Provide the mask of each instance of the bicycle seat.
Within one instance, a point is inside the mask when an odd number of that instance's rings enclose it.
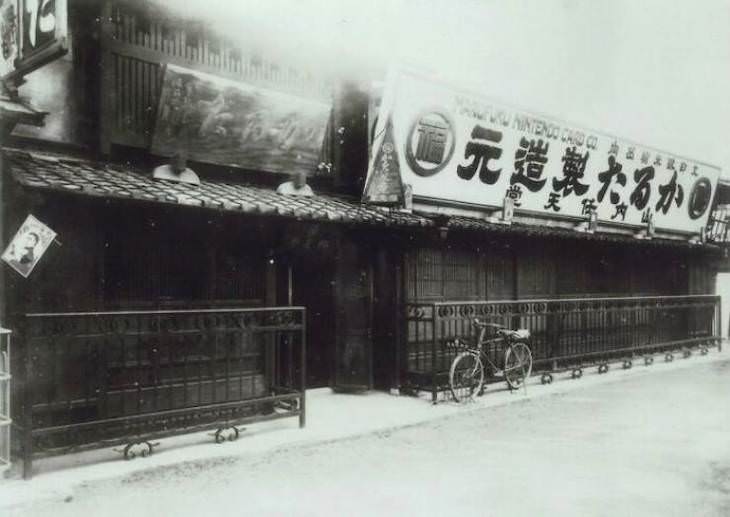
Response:
[[[507,328],[502,325],[488,322],[486,322],[482,321],[477,318],[473,318],[473,325],[479,328],[493,328],[497,330],[502,330]]]
[[[513,330],[504,328],[497,331],[506,337],[508,337],[517,340],[522,340],[530,338],[530,333],[528,329],[523,329]]]

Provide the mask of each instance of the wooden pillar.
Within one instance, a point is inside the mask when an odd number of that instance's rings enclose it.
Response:
[[[104,0],[101,10],[100,61],[99,65],[101,79],[99,83],[100,87],[98,117],[99,115],[99,137],[98,148],[100,153],[104,155],[110,155],[112,134],[114,126],[116,113],[114,109],[117,94],[115,82],[114,57],[111,49],[114,26],[112,4],[111,0]]]

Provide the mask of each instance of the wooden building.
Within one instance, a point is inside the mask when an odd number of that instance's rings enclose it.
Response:
[[[412,210],[361,202],[369,167],[372,124],[369,89],[251,53],[195,21],[177,18],[145,2],[128,0],[68,1],[69,50],[64,56],[28,75],[18,90],[47,113],[43,127],[18,124],[2,143],[3,248],[30,213],[58,234],[28,279],[4,266],[2,302],[3,322],[27,341],[24,365],[39,376],[23,378],[25,391],[16,397],[20,413],[31,416],[26,427],[48,429],[133,415],[137,416],[229,400],[230,381],[218,392],[218,378],[231,370],[231,356],[204,352],[213,345],[205,326],[197,328],[199,351],[186,355],[185,366],[160,367],[159,346],[131,353],[112,368],[105,365],[109,359],[90,335],[72,353],[53,349],[31,328],[42,315],[74,314],[86,321],[106,321],[105,344],[126,333],[132,314],[164,312],[306,307],[306,367],[295,366],[294,376],[306,370],[307,387],[330,386],[340,390],[397,389],[419,384],[418,323],[409,322],[409,307],[452,301],[468,303],[711,295],[722,250],[714,244],[659,230],[652,238],[636,239],[636,230],[576,232],[576,218],[538,218],[518,213],[509,225],[454,203],[417,202]],[[175,85],[174,73],[238,88],[237,83],[256,90],[266,99],[295,99],[327,107],[318,157],[308,171],[314,197],[277,195],[276,187],[288,178],[287,162],[264,162],[273,148],[208,160],[197,143],[244,137],[241,128],[214,121],[209,136],[202,133],[205,121],[186,120],[176,103],[189,83]],[[267,375],[287,357],[270,358],[264,345],[234,357],[248,377],[235,396],[254,398],[267,394]],[[189,165],[200,178],[199,186],[153,178],[153,169],[169,162],[175,140],[189,153]],[[197,387],[205,376],[213,387],[190,403],[187,381],[194,355]],[[702,323],[702,333],[684,334],[678,340],[713,339],[719,329]],[[41,447],[45,434],[25,439],[24,447]],[[82,443],[99,442],[99,435],[82,436]],[[183,383],[160,395],[173,378]],[[47,446],[77,444],[67,437]],[[109,436],[130,434],[114,427]],[[217,103],[217,98],[199,98],[196,102]],[[708,300],[691,301],[705,310]],[[161,134],[177,123],[177,133]],[[144,396],[139,385],[154,389]],[[171,106],[165,115],[161,97]],[[81,331],[69,324],[63,332]]]

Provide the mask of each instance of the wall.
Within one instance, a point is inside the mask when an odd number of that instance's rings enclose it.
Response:
[[[514,235],[477,247],[467,241],[438,244],[433,243],[407,250],[405,257],[405,290],[408,301],[535,299],[539,298],[650,295],[664,295],[713,292],[708,283],[713,276],[704,263],[696,256],[671,248],[647,248],[641,245],[592,243],[593,242],[534,238],[529,240]]]
[[[103,25],[102,46],[103,90],[105,94],[103,103],[101,144],[103,152],[108,153],[114,144],[145,148],[149,146],[151,133],[154,123],[164,64],[168,63],[178,65],[217,76],[307,97],[330,99],[332,86],[327,79],[308,70],[300,70],[281,62],[272,62],[259,52],[240,48],[227,39],[216,34],[196,20],[176,18],[164,11],[140,1],[106,0],[103,19],[109,21]]]
[[[16,193],[8,226],[13,232],[30,212],[58,233],[57,244],[52,244],[27,280],[4,267],[10,291],[16,296],[11,306],[18,312],[56,312],[86,310],[181,308],[227,306],[266,306],[273,291],[266,254],[275,230],[270,224],[264,228],[257,220],[237,218],[181,207],[153,206],[133,202],[115,203],[62,194],[43,195],[32,191],[28,193]]]

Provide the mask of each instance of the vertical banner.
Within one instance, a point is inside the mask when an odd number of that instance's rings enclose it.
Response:
[[[386,170],[398,170],[401,184],[412,186],[414,200],[436,204],[444,202],[475,208],[500,209],[506,196],[514,201],[515,213],[528,213],[588,220],[594,215],[603,224],[646,227],[650,220],[659,229],[697,234],[706,226],[720,173],[718,167],[602,133],[496,103],[476,93],[459,90],[411,72],[396,71],[389,74],[378,119],[373,147],[363,199],[367,201],[388,201],[380,198],[383,172],[382,157],[386,151],[395,163]]]

